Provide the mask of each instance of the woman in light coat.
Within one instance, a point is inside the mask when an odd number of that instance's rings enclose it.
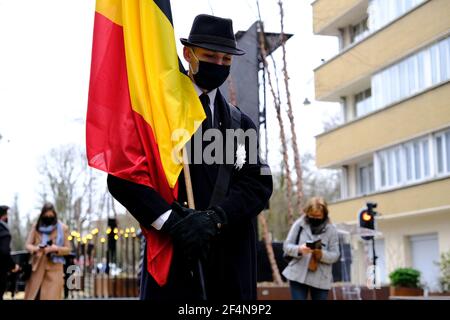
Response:
[[[336,262],[340,256],[338,234],[335,226],[330,223],[327,205],[324,199],[319,197],[314,197],[309,200],[304,210],[305,214],[295,221],[291,228],[285,241],[283,247],[285,255],[292,257],[292,259],[282,273],[289,281],[293,301],[294,300],[306,300],[309,292],[312,300],[326,300],[332,283],[332,264]],[[312,249],[307,246],[307,242],[314,242],[321,239],[321,248]]]
[[[25,299],[30,300],[58,300],[62,298],[64,283],[64,279],[63,266],[65,261],[64,256],[70,253],[70,244],[68,238],[68,227],[57,220],[57,214],[52,204],[44,204],[36,224],[34,224],[28,236],[26,244],[26,249],[32,254],[32,271],[31,276],[26,285],[25,292]]]

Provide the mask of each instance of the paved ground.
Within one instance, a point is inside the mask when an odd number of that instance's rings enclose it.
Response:
[[[415,297],[407,296],[392,296],[391,295],[390,300],[450,300],[450,296],[419,296]]]

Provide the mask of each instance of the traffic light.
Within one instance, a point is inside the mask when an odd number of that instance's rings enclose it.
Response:
[[[377,208],[377,204],[372,202],[367,202],[366,207],[362,209],[359,213],[359,226],[362,228],[370,229],[371,230],[375,230],[375,217],[377,213],[372,209]],[[373,239],[373,236],[362,236],[362,239],[366,240],[370,240]]]

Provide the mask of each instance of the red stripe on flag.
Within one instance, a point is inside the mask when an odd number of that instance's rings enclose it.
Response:
[[[169,186],[162,166],[156,141],[151,127],[140,115],[133,111],[129,94],[123,33],[123,28],[97,12],[95,17],[91,72],[86,129],[86,142],[89,165],[118,177],[151,187],[157,191],[168,203],[172,203],[177,194],[177,186],[173,191]],[[167,280],[173,250],[169,238],[152,229],[147,231],[143,228],[147,241],[148,270],[159,284],[163,285]]]

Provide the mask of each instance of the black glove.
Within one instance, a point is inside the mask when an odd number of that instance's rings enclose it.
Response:
[[[182,207],[179,203],[175,202],[172,205],[172,212],[167,220],[164,224],[161,230],[170,234],[174,242],[174,245],[181,249],[187,260],[192,261],[199,259],[206,260],[209,250],[210,240],[219,233],[226,223],[226,215],[220,208],[201,211],[191,209]]]
[[[209,209],[205,211],[205,212],[216,225],[219,234],[223,229],[227,228],[228,222],[227,216],[225,212],[221,207],[217,206],[214,206]]]

